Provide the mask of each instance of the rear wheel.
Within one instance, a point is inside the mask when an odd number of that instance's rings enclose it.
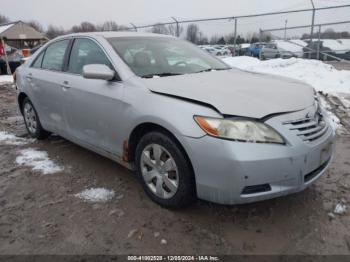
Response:
[[[164,207],[171,208],[179,208],[192,204],[196,198],[194,178],[191,166],[183,151],[174,139],[170,136],[162,132],[151,132],[142,137],[136,148],[136,156],[135,161],[138,175],[142,183],[144,189],[148,196],[155,202]]]
[[[43,129],[40,122],[38,115],[32,103],[29,99],[30,98],[25,98],[22,104],[22,110],[25,124],[28,132],[31,137],[39,139],[43,139],[47,138],[50,134],[50,133]]]

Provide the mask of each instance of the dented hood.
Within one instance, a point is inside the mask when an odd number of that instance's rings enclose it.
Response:
[[[268,115],[279,113],[285,113],[304,109],[314,104],[314,95],[312,87],[295,80],[287,78],[270,75],[252,73],[235,69],[230,70],[206,72],[207,73],[190,74],[177,76],[147,79],[143,79],[144,83],[148,89],[154,92],[192,100],[208,104],[217,109],[221,114],[257,118],[262,118]]]

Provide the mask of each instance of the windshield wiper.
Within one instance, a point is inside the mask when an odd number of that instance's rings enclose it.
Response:
[[[175,73],[165,72],[163,73],[149,74],[141,76],[143,78],[152,78],[156,76],[157,77],[165,77],[170,76],[183,75],[179,73]]]
[[[228,70],[231,68],[210,68],[202,70],[195,72],[196,73],[201,73],[206,72],[217,71]]]

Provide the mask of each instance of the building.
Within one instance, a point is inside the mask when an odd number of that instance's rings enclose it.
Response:
[[[23,49],[32,48],[45,42],[48,40],[44,35],[36,30],[32,27],[21,21],[16,21],[18,22],[13,22],[5,24],[0,24],[0,38],[4,40],[7,45],[14,47],[18,49]]]

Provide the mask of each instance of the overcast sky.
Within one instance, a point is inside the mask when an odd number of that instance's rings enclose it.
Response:
[[[52,24],[64,27],[65,29],[69,29],[72,25],[77,24],[83,21],[88,21],[94,23],[101,23],[107,20],[113,20],[120,24],[128,25],[132,22],[138,25],[169,21],[171,16],[181,19],[204,18],[241,15],[275,11],[283,11],[288,10],[310,8],[311,6],[310,0],[205,0],[0,0],[0,13],[8,17],[12,20],[37,20],[45,26]],[[309,24],[311,19],[311,13],[301,13],[292,15],[281,15],[240,20],[238,24],[239,32],[245,34],[249,32],[257,31],[260,28],[283,27],[286,19],[288,19],[288,25],[291,26]],[[350,8],[346,8],[341,10],[321,11],[316,18],[316,22],[322,23],[346,20],[350,20]],[[199,24],[203,32],[210,35],[217,33],[224,33],[231,32],[233,28],[233,22],[223,21],[225,22],[208,22]],[[350,0],[314,0],[316,7],[331,6],[345,4],[350,4]],[[350,31],[350,24],[335,27],[336,30],[345,30]],[[288,34],[296,34],[301,32],[295,31]]]

